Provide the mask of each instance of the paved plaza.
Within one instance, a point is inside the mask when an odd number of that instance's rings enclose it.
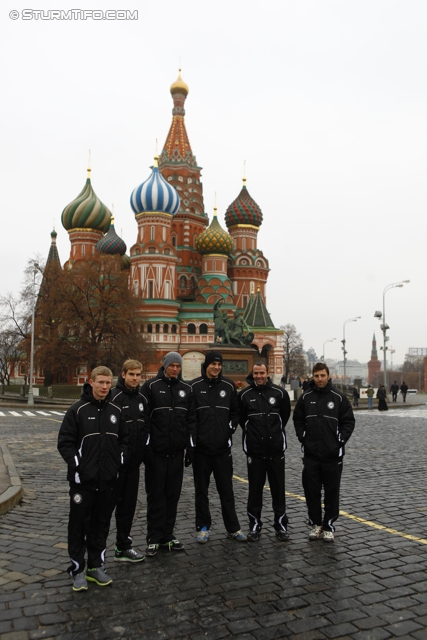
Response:
[[[223,638],[268,640],[285,637],[309,640],[329,638],[367,639],[398,638],[427,639],[427,531],[424,518],[427,512],[426,485],[427,410],[425,406],[392,409],[387,413],[360,411],[356,413],[356,428],[348,446],[344,466],[341,507],[335,543],[309,542],[306,509],[302,495],[300,448],[290,421],[287,430],[286,478],[291,541],[283,544],[275,540],[269,491],[265,489],[264,532],[259,543],[240,543],[225,538],[216,493],[212,488],[213,520],[211,540],[205,546],[195,543],[192,469],[185,470],[183,493],[179,505],[176,534],[185,545],[185,552],[160,553],[137,566],[113,562],[114,528],[110,533],[107,570],[114,580],[112,587],[101,588],[91,583],[86,593],[73,593],[68,575],[67,536],[68,502],[65,465],[55,449],[62,411],[28,414],[18,408],[13,415],[3,408],[0,417],[0,442],[6,443],[24,487],[23,502],[0,519],[0,640],[137,638],[158,639],[180,638],[214,640]],[[234,445],[236,504],[242,527],[246,531],[247,472],[238,429]],[[133,527],[135,547],[145,548],[145,495],[140,491],[137,518]]]

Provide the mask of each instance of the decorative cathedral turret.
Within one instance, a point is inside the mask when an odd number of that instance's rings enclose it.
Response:
[[[217,210],[215,206],[213,220],[209,227],[196,239],[196,246],[197,250],[202,256],[202,274],[199,280],[199,294],[196,300],[213,304],[221,296],[226,303],[233,303],[233,297],[230,280],[227,275],[227,264],[228,258],[234,249],[234,242],[232,238],[220,225],[217,218]]]
[[[56,245],[57,233],[54,228],[51,233],[51,244],[48,256],[46,263],[46,267],[54,266],[61,267],[58,250]]]
[[[100,200],[94,192],[91,182],[91,168],[87,169],[87,179],[85,185],[79,195],[63,209],[61,220],[63,227],[68,231],[71,243],[70,258],[71,263],[83,259],[89,259],[96,255],[96,246],[101,237],[108,231],[110,223],[111,213],[109,209]]]
[[[176,190],[161,175],[158,168],[158,160],[157,155],[154,160],[154,167],[148,179],[136,188],[131,194],[130,203],[138,224],[138,233],[137,240],[131,249],[131,279],[134,292],[139,298],[150,299],[175,300],[177,253],[171,237],[171,226],[173,218],[180,206],[180,199]]]
[[[238,196],[228,207],[225,216],[225,220],[230,233],[235,242],[236,248],[232,255],[228,270],[228,274],[233,283],[234,303],[241,308],[246,308],[250,297],[259,286],[264,303],[266,303],[266,285],[269,269],[268,261],[257,247],[257,235],[262,222],[263,216],[260,208],[250,195],[246,186],[246,178],[244,178],[242,189]]]
[[[378,374],[381,370],[381,363],[378,358],[376,343],[376,337],[374,332],[372,343],[371,358],[368,364],[368,380],[369,384],[373,385],[378,386]]]
[[[195,245],[196,239],[205,229],[208,223],[207,215],[204,210],[203,191],[201,180],[201,170],[192,151],[185,124],[185,101],[189,92],[188,85],[181,79],[181,69],[177,79],[171,86],[170,90],[173,100],[172,123],[159,159],[159,169],[166,181],[178,191],[180,199],[180,205],[171,226],[171,235],[173,246],[179,249],[180,255],[176,296],[184,300],[195,300],[197,281],[201,271],[201,261]]]
[[[111,216],[110,228],[101,240],[98,241],[97,246],[98,252],[105,255],[115,256],[116,255],[121,256],[122,260],[122,269],[130,269],[130,261],[129,257],[125,255],[126,251],[126,244],[118,235],[115,230],[114,223],[114,217]]]

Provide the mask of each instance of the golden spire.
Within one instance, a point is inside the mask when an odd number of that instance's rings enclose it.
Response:
[[[178,77],[176,81],[171,85],[170,90],[171,94],[174,95],[175,93],[179,93],[185,95],[183,96],[187,96],[189,92],[189,88],[187,84],[182,80],[181,73],[181,69],[179,69]]]
[[[158,162],[159,158],[157,154],[155,157],[154,155],[154,168],[158,168]]]
[[[246,160],[244,160],[243,167],[243,186],[246,186]]]
[[[88,163],[87,174],[87,178],[90,179],[91,169],[91,152],[89,148],[88,155]]]

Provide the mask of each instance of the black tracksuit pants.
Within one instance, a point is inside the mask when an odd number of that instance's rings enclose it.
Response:
[[[232,480],[233,472],[233,463],[231,451],[230,449],[216,455],[211,455],[199,452],[197,446],[194,453],[193,466],[193,473],[195,488],[196,530],[200,531],[205,525],[209,530],[211,526],[211,516],[209,505],[208,491],[212,472],[214,477],[221,504],[221,511],[226,531],[234,533],[240,530],[240,526],[235,509],[235,504]]]
[[[173,457],[163,457],[154,455],[152,463],[145,466],[145,478],[147,497],[147,544],[162,544],[174,540],[174,529],[177,512],[177,507],[181,492],[184,466],[184,451],[179,454]]]
[[[112,486],[102,491],[90,490],[84,488],[78,484],[70,483],[70,508],[68,528],[68,551],[72,563],[69,571],[73,577],[85,569],[85,553],[87,548],[89,568],[97,568],[104,564],[106,545],[111,517],[115,504],[115,487]]]
[[[326,461],[314,458],[304,457],[303,462],[303,466],[302,479],[310,524],[322,526],[324,530],[335,532],[333,524],[337,519],[339,515],[339,500],[340,484],[343,466],[343,458],[338,458]],[[321,493],[323,485],[324,491],[324,514],[322,520]]]
[[[119,550],[122,551],[132,548],[132,539],[130,535],[131,530],[136,507],[139,486],[140,472],[140,467],[137,465],[120,472],[119,478],[117,482],[117,503],[115,515],[117,531],[116,536],[116,545]]]
[[[268,479],[272,500],[274,515],[274,529],[277,531],[286,531],[288,520],[286,513],[285,480],[285,462],[284,455],[271,458],[257,458],[248,456],[247,461],[249,488],[249,492],[247,506],[249,521],[249,527],[251,531],[261,531],[263,524],[261,517],[263,502],[263,492],[266,476]]]

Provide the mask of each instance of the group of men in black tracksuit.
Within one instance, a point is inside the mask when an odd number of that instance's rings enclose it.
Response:
[[[211,523],[208,492],[212,473],[215,480],[227,537],[240,541],[258,541],[263,525],[261,518],[264,485],[267,476],[271,492],[274,516],[274,528],[279,541],[288,541],[285,489],[286,424],[290,415],[290,400],[286,391],[271,382],[265,363],[256,363],[247,379],[248,385],[238,395],[234,382],[222,375],[222,354],[214,350],[207,353],[200,376],[188,384],[181,379],[182,358],[176,351],[167,354],[157,376],[140,386],[142,367],[138,361],[130,360],[125,363],[115,389],[111,392],[112,372],[104,366],[94,369],[80,400],[67,411],[58,436],[58,449],[67,463],[70,489],[69,550],[74,591],[87,590],[87,580],[103,586],[113,582],[104,570],[105,550],[111,516],[115,506],[117,531],[115,561],[141,562],[146,556],[132,548],[131,528],[136,508],[141,461],[145,463],[145,481],[147,496],[147,556],[155,556],[160,546],[179,552],[184,548],[175,535],[174,529],[183,479],[183,467],[193,464],[197,541],[204,544],[209,540]],[[338,516],[338,499],[344,446],[354,427],[354,419],[349,401],[331,386],[326,365],[321,363],[315,366],[311,387],[298,401],[294,414],[295,429],[304,451],[303,482],[312,529],[308,538],[333,541],[333,523]],[[240,422],[242,428],[243,449],[247,457],[249,489],[248,504],[249,532],[247,537],[241,530],[235,507],[233,485],[232,436]],[[321,486],[325,489],[325,518],[321,518]],[[85,572],[85,549],[88,553],[88,567]]]

